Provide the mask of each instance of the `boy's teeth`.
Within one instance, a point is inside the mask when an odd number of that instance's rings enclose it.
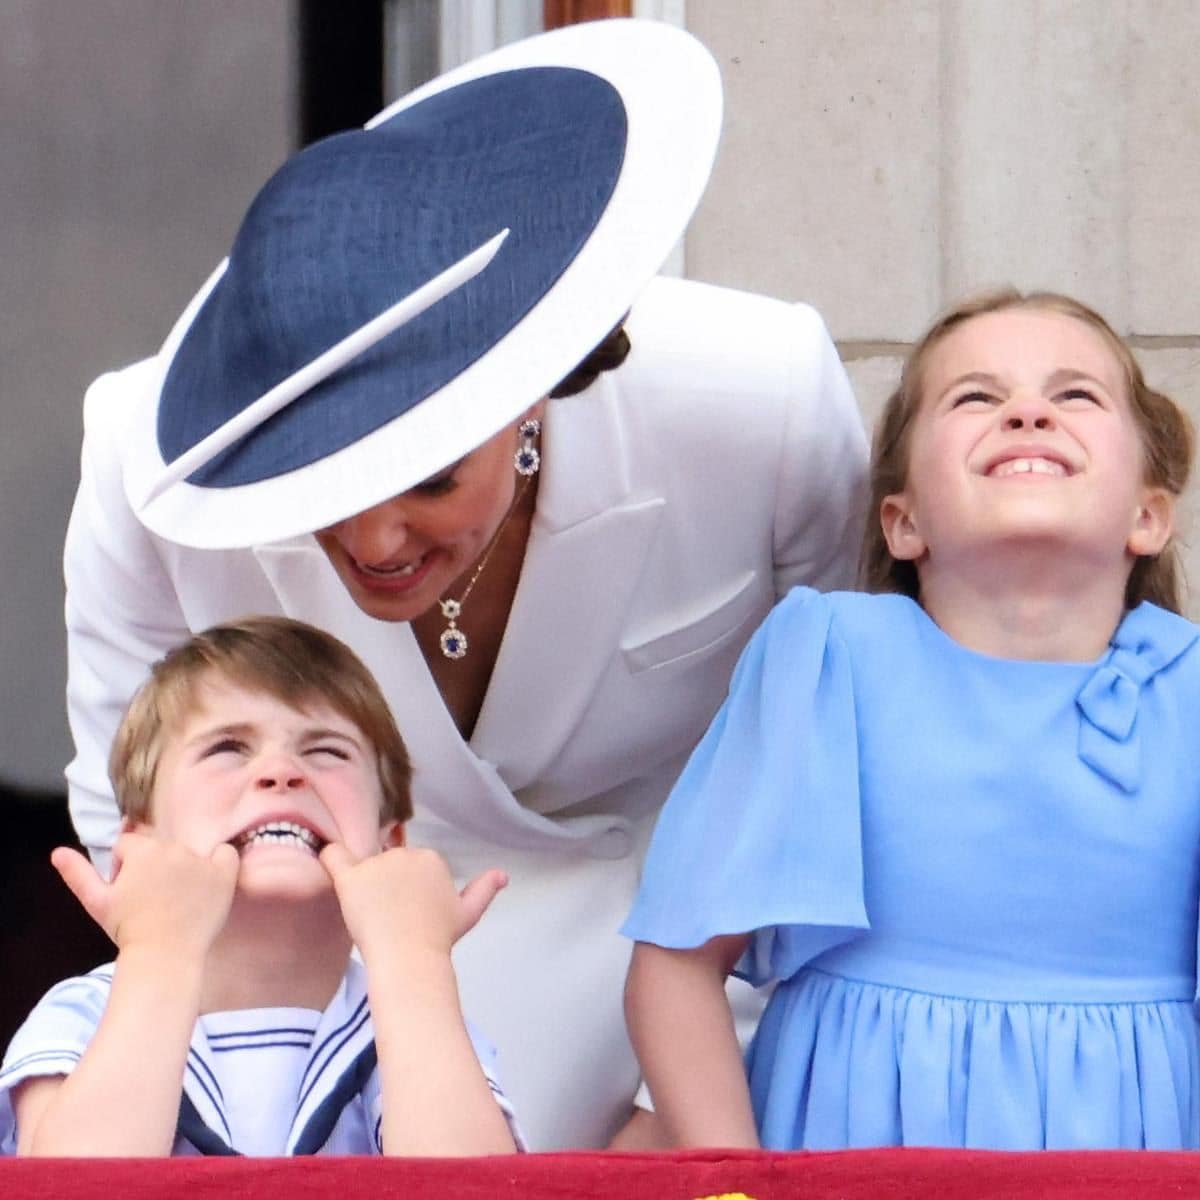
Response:
[[[239,835],[234,841],[235,846],[241,850],[256,842],[267,842],[275,844],[294,844],[316,853],[323,847],[320,839],[310,830],[294,822],[280,821],[267,823],[248,830]]]

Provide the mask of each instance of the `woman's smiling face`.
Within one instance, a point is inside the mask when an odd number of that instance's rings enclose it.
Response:
[[[513,505],[516,486],[514,455],[519,443],[518,423],[506,427],[461,460],[408,491],[316,533],[316,539],[358,607],[377,620],[410,622],[429,610],[474,568]]]

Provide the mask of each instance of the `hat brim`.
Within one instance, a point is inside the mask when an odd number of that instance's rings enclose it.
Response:
[[[405,491],[471,452],[534,404],[575,367],[621,318],[681,237],[709,178],[720,132],[722,100],[718,66],[697,39],[672,26],[652,21],[615,19],[564,28],[507,46],[435,79],[388,107],[368,124],[369,129],[442,90],[497,72],[544,66],[572,67],[598,75],[615,88],[627,110],[628,130],[624,159],[609,202],[585,244],[551,287],[514,328],[433,395],[366,436],[303,467],[254,483],[212,489],[181,480],[147,501],[166,466],[155,433],[159,398],[172,358],[225,266],[220,266],[186,310],[160,351],[158,374],[138,404],[123,465],[127,494],[140,519],[153,531],[173,541],[198,548],[229,549],[280,540],[322,529]]]

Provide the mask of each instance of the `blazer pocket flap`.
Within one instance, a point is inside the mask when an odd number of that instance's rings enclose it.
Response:
[[[632,673],[664,667],[688,658],[709,653],[737,634],[751,621],[758,622],[770,608],[771,598],[760,595],[756,572],[750,571],[738,578],[716,598],[705,605],[703,612],[683,625],[677,624],[666,630],[659,629],[649,636],[632,642],[624,641],[621,647],[625,662]]]

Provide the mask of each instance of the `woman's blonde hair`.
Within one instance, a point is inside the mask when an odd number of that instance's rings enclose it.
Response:
[[[212,678],[270,696],[299,711],[319,705],[328,707],[353,724],[368,739],[374,751],[383,800],[380,820],[406,821],[411,815],[410,783],[411,770],[407,751],[377,682],[359,658],[341,641],[317,628],[288,618],[263,616],[223,624],[193,636],[152,666],[150,677],[133,697],[116,735],[109,760],[109,773],[121,814],[131,822],[149,821],[157,768],[166,742],[197,707],[199,688]]]
[[[870,476],[870,502],[860,564],[861,583],[870,592],[901,592],[919,601],[919,582],[915,563],[892,558],[880,525],[881,504],[887,496],[903,492],[907,488],[912,425],[922,400],[923,377],[931,352],[948,334],[976,316],[1015,309],[1057,313],[1081,321],[1100,333],[1121,365],[1127,381],[1131,408],[1140,435],[1145,462],[1145,482],[1179,497],[1188,481],[1193,453],[1193,432],[1187,416],[1169,397],[1149,387],[1132,352],[1101,315],[1088,306],[1065,295],[1049,292],[1022,293],[1009,287],[970,298],[942,315],[915,345],[905,363],[899,384],[887,402],[874,435]],[[1137,558],[1126,585],[1126,606],[1131,608],[1145,599],[1177,613],[1182,609],[1182,572],[1172,539],[1157,556]]]

